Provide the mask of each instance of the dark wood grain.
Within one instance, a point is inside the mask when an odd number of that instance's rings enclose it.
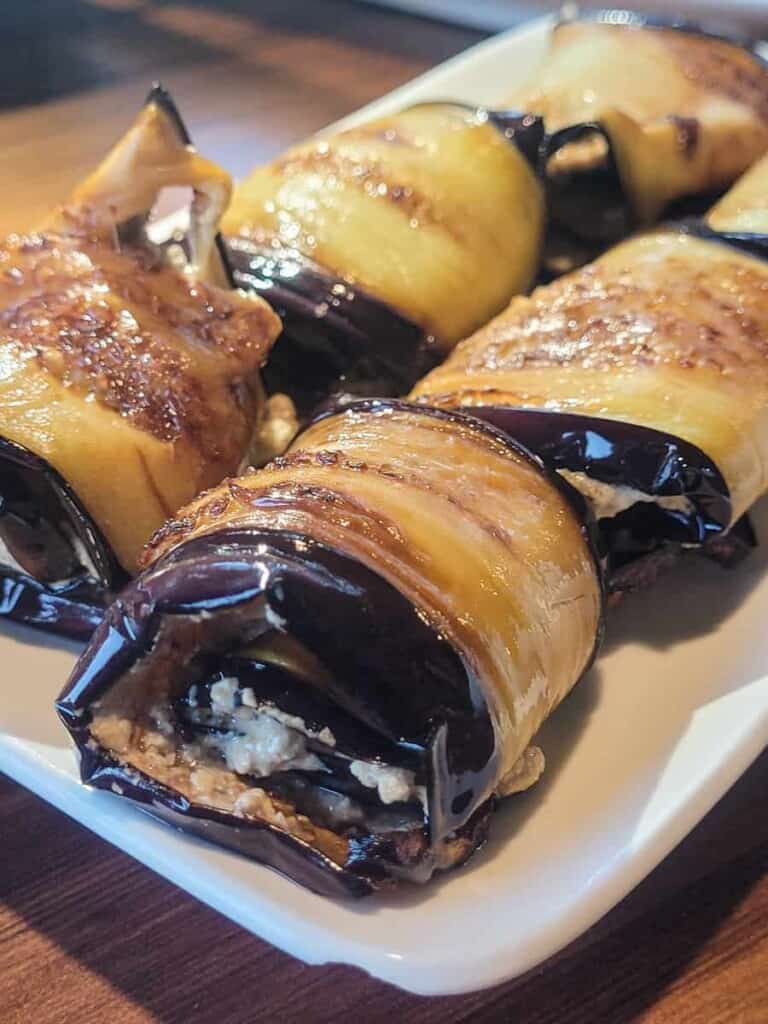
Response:
[[[768,758],[766,754],[670,858],[604,921],[549,964],[511,985],[463,997],[427,1000],[406,995],[344,967],[307,968],[265,945],[118,852],[20,788],[0,778],[0,1024],[250,1024],[299,1021],[516,1022],[520,1024],[766,1024],[768,1020]],[[475,33],[336,0],[282,0],[167,3],[144,0],[48,0],[46,4],[0,5],[3,59],[0,63],[0,232],[24,228],[35,222],[99,156],[129,120],[152,78],[160,77],[175,91],[201,149],[237,174],[302,135],[346,113],[479,39]]]
[[[407,995],[347,967],[307,967],[265,945],[110,847],[15,785],[0,781],[0,1005],[3,1024],[103,1024],[146,1024],[256,1024],[271,1021],[335,1022],[352,1018],[373,1022],[515,1021],[524,1024],[621,1024],[638,1021],[668,1024],[765,1024],[768,1015],[768,817],[764,812],[768,775],[768,756],[764,756],[675,853],[604,921],[549,964],[513,984],[463,997],[425,999]]]

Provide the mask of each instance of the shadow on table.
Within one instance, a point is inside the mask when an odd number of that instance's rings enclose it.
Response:
[[[757,503],[750,514],[758,539],[758,546],[737,566],[727,570],[694,552],[684,555],[679,564],[646,590],[627,595],[618,606],[609,610],[607,631],[602,655],[626,644],[633,643],[664,649],[682,641],[708,634],[727,622],[768,574],[768,495]]]

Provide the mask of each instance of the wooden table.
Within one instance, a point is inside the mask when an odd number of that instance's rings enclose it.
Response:
[[[768,1023],[768,758],[766,754],[665,864],[598,926],[549,964],[513,985],[463,997],[427,1000],[408,996],[345,967],[308,968],[265,945],[107,845],[18,787],[0,778],[0,1023],[5,1024],[252,1024],[263,1021],[514,1021],[523,1024],[622,1024],[636,1021],[683,1024]],[[238,174],[292,140],[381,94],[480,38],[472,32],[343,2],[226,0],[217,4],[163,3],[140,0],[51,1],[1,7],[3,59],[0,63],[0,231],[27,227],[95,161],[130,118],[152,78],[161,77],[177,96],[200,148]]]

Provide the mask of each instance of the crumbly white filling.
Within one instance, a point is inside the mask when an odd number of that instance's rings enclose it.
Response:
[[[330,747],[335,746],[336,740],[330,728],[324,727],[318,731],[308,727],[302,718],[287,713],[271,705],[260,705],[252,688],[248,687],[240,689],[237,677],[225,677],[211,686],[211,712],[220,715],[231,715],[239,722],[252,720],[254,711],[306,736],[319,741]],[[197,687],[193,686],[189,690],[188,703],[191,708],[198,708]],[[235,696],[240,690],[241,707],[236,706]]]
[[[638,503],[655,503],[661,508],[685,512],[691,512],[691,502],[683,496],[654,496],[627,486],[610,484],[595,479],[583,473],[563,469],[559,471],[560,475],[579,491],[590,503],[596,518],[611,518]]]
[[[305,735],[310,738],[316,739],[330,747],[334,747],[336,743],[335,735],[327,726],[317,731],[308,727],[302,718],[287,713],[274,706],[262,707],[261,712],[278,722]],[[258,708],[258,703],[252,688],[244,688],[241,692],[241,698],[243,705],[252,708]]]
[[[415,785],[415,775],[413,771],[397,767],[385,765],[378,765],[359,760],[353,760],[350,764],[350,772],[364,786],[368,788],[377,789],[379,798],[383,804],[409,801],[415,797],[423,801],[424,795],[424,787]]]
[[[211,710],[220,714],[230,714],[234,712],[236,708],[235,696],[239,688],[238,680],[234,677],[225,677],[212,684],[210,689],[211,705]],[[196,686],[191,689],[197,691]]]
[[[235,715],[234,729],[227,733],[210,733],[204,739],[205,746],[218,750],[223,756],[228,768],[239,774],[252,774],[258,777],[266,777],[277,771],[293,770],[322,771],[324,767],[322,761],[306,748],[306,736],[264,713],[254,712],[249,719],[239,715]]]
[[[259,705],[253,688],[240,688],[236,677],[226,677],[211,685],[211,713],[227,716],[233,726],[225,733],[211,733],[202,740],[206,747],[219,750],[231,771],[265,777],[274,772],[294,769],[318,771],[325,770],[320,758],[306,749],[306,738],[314,738],[330,747],[335,746],[335,737],[328,727],[313,732],[302,719],[272,706]],[[387,765],[379,765],[360,760],[350,762],[350,773],[367,788],[376,789],[381,803],[407,802],[415,798],[424,803],[426,796],[424,787],[416,785],[414,771]],[[235,695],[239,691],[242,704],[236,707]]]
[[[181,791],[190,798],[241,817],[265,820],[309,842],[316,842],[320,833],[309,818],[272,797],[260,787],[250,786],[220,762],[211,760],[211,755],[199,741],[178,746],[175,738],[163,734],[168,716],[168,705],[157,705],[149,710],[148,717],[158,728],[139,727],[125,715],[97,711],[92,727],[97,738],[89,741],[97,750],[99,746],[109,749],[125,763],[123,773],[127,779],[138,781],[140,777],[136,768]],[[349,812],[349,808],[341,807],[341,813]]]
[[[249,461],[256,467],[261,466],[276,456],[280,455],[286,450],[298,431],[299,425],[296,409],[290,397],[282,393],[278,393],[271,396],[266,402],[263,420],[252,443]]]

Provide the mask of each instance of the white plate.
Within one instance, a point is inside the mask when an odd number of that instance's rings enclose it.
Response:
[[[582,9],[623,8],[623,4],[617,0],[585,0],[577,3],[567,0],[556,5],[550,0],[472,0],[472,4],[464,0],[363,0],[377,6],[386,5],[418,15],[438,19],[489,31],[500,31],[557,6],[564,8],[577,6]],[[768,10],[768,0],[684,0],[676,0],[672,6],[668,0],[633,0],[627,6],[633,11],[640,11],[658,16],[682,18],[694,22],[701,21],[704,25],[729,27],[731,32],[746,31],[751,21],[764,20]]]
[[[0,641],[6,699],[0,703],[0,768],[85,825],[264,939],[313,964],[340,960],[412,991],[427,994],[458,993],[504,981],[538,964],[587,929],[634,887],[690,830],[768,743],[768,546],[730,573],[699,560],[662,582],[649,594],[631,599],[612,616],[608,648],[599,665],[553,717],[540,735],[549,763],[544,779],[530,793],[510,799],[494,820],[491,842],[467,867],[428,886],[358,903],[336,903],[316,897],[264,868],[180,835],[112,795],[80,788],[73,754],[51,706],[73,662],[73,651],[25,630],[4,627]],[[540,23],[485,43],[371,106],[372,113],[425,98],[455,97],[489,103],[532,67],[544,48],[546,26]],[[768,541],[768,505],[757,516]]]

